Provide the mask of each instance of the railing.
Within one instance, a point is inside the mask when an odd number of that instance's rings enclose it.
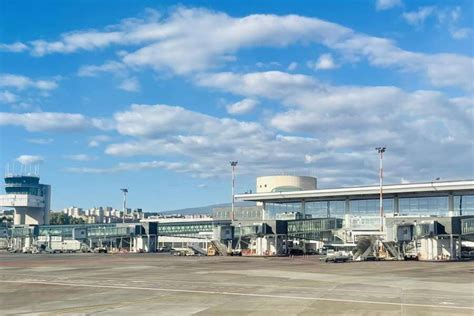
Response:
[[[189,223],[185,222],[179,223],[181,222],[173,223],[158,223],[158,236],[177,236],[190,235],[197,234],[205,232],[213,232],[213,221],[203,221],[201,222]]]
[[[35,196],[27,194],[6,194],[4,195],[0,195],[0,206],[5,207],[45,207],[44,197]]]
[[[216,250],[218,254],[223,256],[227,256],[227,248],[219,241],[215,240],[211,240],[211,243]]]

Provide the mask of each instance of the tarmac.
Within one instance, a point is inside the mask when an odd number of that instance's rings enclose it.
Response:
[[[472,262],[403,262],[399,261],[334,263],[319,262],[319,256],[289,258],[239,257],[177,257],[166,254],[18,254],[0,253],[0,315],[33,314],[162,315],[400,315],[474,315],[474,266]]]

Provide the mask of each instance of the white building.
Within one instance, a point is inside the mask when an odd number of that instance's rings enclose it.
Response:
[[[14,225],[37,225],[48,224],[51,198],[51,186],[42,184],[39,183],[39,176],[30,174],[24,175],[14,175],[10,174],[5,176],[5,188],[6,194],[0,195],[0,207],[11,207],[15,209],[14,218]]]

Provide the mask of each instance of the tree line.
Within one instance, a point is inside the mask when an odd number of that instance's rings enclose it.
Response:
[[[58,225],[79,224],[85,224],[85,223],[84,219],[80,218],[76,218],[72,216],[70,216],[64,213],[51,213],[50,219],[49,221],[50,225]]]

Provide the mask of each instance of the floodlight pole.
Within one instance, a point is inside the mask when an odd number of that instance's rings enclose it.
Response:
[[[123,193],[123,223],[125,223],[125,219],[126,205],[126,199],[128,191],[128,189],[126,188],[122,188],[121,190]]]
[[[235,185],[235,167],[237,166],[238,162],[236,161],[231,161],[230,164],[232,168],[232,195],[231,214],[231,219],[232,221],[235,219],[234,212],[235,194],[234,195]]]
[[[376,149],[379,155],[380,159],[380,171],[379,175],[380,187],[380,199],[379,203],[380,213],[380,231],[383,232],[383,221],[384,217],[383,200],[383,155],[386,150],[386,147],[378,147],[374,148]]]

